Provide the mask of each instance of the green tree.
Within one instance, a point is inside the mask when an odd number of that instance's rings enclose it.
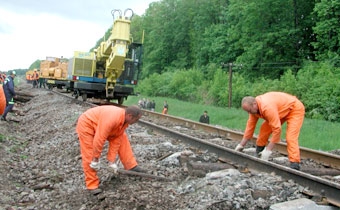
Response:
[[[216,105],[221,106],[228,106],[228,96],[229,79],[228,75],[225,71],[220,68],[217,68],[214,77],[209,90],[209,94]]]
[[[298,65],[302,56],[309,55],[309,49],[301,44],[308,44],[302,41],[304,38],[300,32],[309,22],[303,22],[303,17],[308,17],[311,12],[307,8],[314,8],[309,5],[313,1],[300,1],[294,0],[290,1],[270,0],[258,0],[254,1],[242,0],[230,0],[230,5],[227,12],[229,54],[235,55],[234,60],[238,63],[244,64],[243,72],[251,77],[260,77],[264,76],[268,78],[279,78],[283,73],[286,65]]]
[[[169,85],[171,93],[172,96],[178,99],[195,102],[196,100],[196,95],[197,87],[198,87],[202,84],[203,78],[203,73],[200,71],[196,69],[192,69],[188,70],[184,70],[176,71],[173,76],[171,81],[169,81]]]
[[[304,103],[306,107],[306,115],[311,118],[322,119],[333,121],[340,121],[340,112],[339,105],[340,99],[339,88],[340,68],[334,68],[329,62],[325,62],[315,63],[308,62],[298,73],[297,78],[298,83],[297,89],[301,95],[301,99]]]
[[[321,60],[324,59],[331,59],[339,56],[340,52],[340,29],[339,25],[340,23],[339,19],[340,11],[340,1],[334,0],[321,0],[316,3],[314,11],[317,16],[318,20],[317,19],[316,25],[313,29],[317,37],[317,41],[312,44],[315,46],[316,51],[315,51],[317,58]]]
[[[41,60],[37,60],[31,64],[29,68],[31,70],[36,69],[40,69],[40,66]]]
[[[134,15],[131,21],[130,30],[131,36],[132,34],[133,42],[143,43],[144,35],[144,31],[143,26],[144,28],[143,22],[143,18],[141,16],[135,15]]]

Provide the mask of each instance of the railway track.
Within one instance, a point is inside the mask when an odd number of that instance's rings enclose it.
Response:
[[[313,150],[306,148],[300,148],[302,160],[306,160],[314,162],[320,165],[316,168],[312,168],[308,166],[302,168],[300,172],[273,161],[264,161],[254,156],[251,152],[247,153],[235,152],[233,149],[243,136],[242,132],[199,123],[181,118],[168,115],[164,115],[154,112],[144,110],[144,116],[139,122],[140,125],[147,127],[153,130],[181,141],[203,150],[207,150],[218,155],[221,162],[225,162],[233,165],[240,170],[247,171],[257,171],[277,174],[285,178],[294,180],[301,185],[310,189],[312,191],[304,192],[311,198],[321,203],[330,205],[340,207],[340,185],[333,177],[340,176],[340,156],[328,153]],[[287,155],[285,142],[281,142],[275,148],[277,154],[274,156],[283,156]],[[88,102],[80,102],[86,103],[92,106],[97,106]],[[257,139],[254,136],[253,142]]]
[[[148,121],[140,120],[140,123],[153,129],[157,129],[158,131],[191,144],[202,149],[207,149],[212,152],[218,154],[221,158],[226,159],[241,168],[247,167],[249,170],[264,171],[269,173],[273,172],[286,178],[295,180],[302,185],[310,188],[315,194],[310,194],[310,196],[319,197],[331,204],[340,207],[340,184],[333,181],[328,180],[329,176],[336,176],[340,175],[340,156],[332,154],[301,147],[300,150],[302,159],[311,159],[323,167],[312,169],[304,166],[301,171],[292,170],[288,167],[282,166],[282,164],[277,164],[270,161],[264,161],[251,155],[234,151],[234,146],[230,148],[216,144],[211,142],[209,138],[210,135],[221,138],[222,142],[230,140],[237,143],[227,144],[230,145],[236,145],[242,139],[243,133],[238,131],[234,131],[229,129],[208,125],[177,117],[148,111],[144,111]],[[203,134],[199,135],[200,136],[204,135],[204,133],[209,133],[209,135],[205,140],[175,131],[174,131],[168,127],[181,126],[198,131],[203,131]],[[280,142],[275,148],[278,153],[285,155],[287,155],[285,143]],[[164,122],[168,125],[162,126],[158,125],[160,121]],[[253,141],[255,142],[256,138],[254,136]],[[325,179],[321,177],[325,175]]]

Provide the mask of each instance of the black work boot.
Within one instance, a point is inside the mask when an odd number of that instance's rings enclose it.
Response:
[[[257,146],[256,144],[256,156],[259,157],[259,153],[263,151],[265,147],[266,146]]]
[[[97,195],[103,192],[102,191],[100,188],[95,188],[97,189],[89,189],[88,191],[93,195]]]
[[[291,162],[290,164],[290,168],[297,170],[300,170],[300,164],[297,162]]]
[[[1,120],[3,121],[7,121],[7,119],[3,116],[1,116]]]
[[[146,170],[142,168],[137,165],[138,166],[136,166],[133,168],[129,170],[131,171],[143,173],[146,173],[147,171]]]

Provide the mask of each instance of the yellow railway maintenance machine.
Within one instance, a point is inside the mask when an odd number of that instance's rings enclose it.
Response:
[[[121,10],[112,10],[112,14],[114,22],[112,28],[111,34],[107,41],[103,41],[98,48],[93,51],[95,52],[75,52],[74,57],[69,62],[69,75],[72,75],[68,79],[73,81],[74,97],[82,96],[83,100],[85,100],[89,97],[111,100],[118,100],[118,103],[122,104],[127,97],[134,94],[134,90],[133,86],[137,84],[138,75],[141,63],[142,48],[142,44],[138,43],[132,43],[132,38],[130,34],[130,25],[133,12],[131,9],[126,9],[123,16]]]

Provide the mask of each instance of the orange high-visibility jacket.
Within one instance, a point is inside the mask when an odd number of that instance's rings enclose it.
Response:
[[[38,72],[34,71],[34,72],[32,76],[33,81],[34,80],[38,80],[39,79],[39,75]]]
[[[281,120],[288,116],[291,111],[295,108],[296,103],[302,103],[294,96],[286,93],[278,92],[269,92],[262,95],[257,96],[255,99],[257,103],[259,110],[259,114],[250,114],[248,119],[247,124],[243,138],[246,139],[251,139],[255,130],[258,119],[261,118],[268,122],[268,123],[271,128],[272,132],[272,136],[271,141],[276,143],[280,141],[281,131],[282,133],[281,126]],[[304,112],[305,111],[301,112],[303,119]]]
[[[6,98],[4,93],[3,86],[4,85],[0,84],[0,114],[1,116],[4,112],[6,107]]]
[[[114,162],[119,149],[120,143],[117,139],[120,137],[127,139],[127,135],[125,134],[125,130],[128,126],[128,124],[124,123],[125,119],[125,110],[121,108],[112,106],[101,106],[92,108],[83,113],[83,121],[82,126],[77,126],[77,133],[81,132],[85,132],[89,134],[94,136],[93,143],[87,142],[93,144],[93,158],[99,158],[101,154],[105,141],[108,140],[110,144],[109,147],[108,157],[107,157],[110,162]]]
[[[109,141],[109,146],[107,154],[107,158],[109,162],[115,162],[117,153],[125,169],[129,170],[137,165],[137,162],[135,158],[127,135],[125,131],[129,124],[125,122],[125,109],[112,106],[99,106],[88,110],[79,117],[76,129],[80,143],[82,159],[82,164],[85,177],[85,181],[87,189],[94,189],[98,188],[100,182],[96,171],[90,167],[90,163],[95,158],[99,158],[101,155],[105,141]]]

